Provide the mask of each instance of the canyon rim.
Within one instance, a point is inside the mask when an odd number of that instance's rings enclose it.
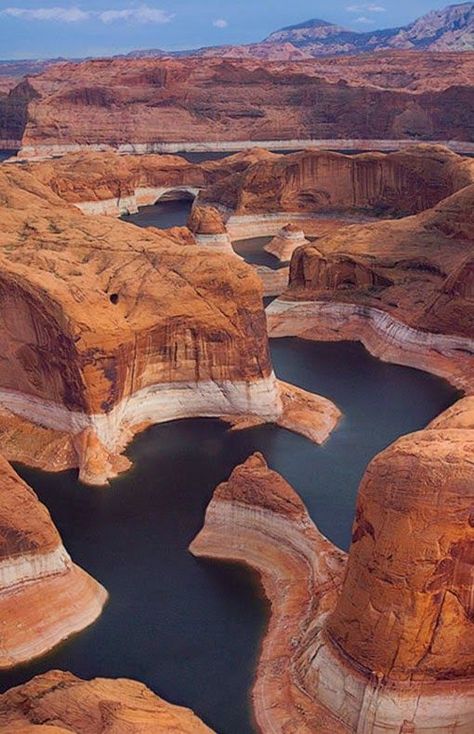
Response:
[[[9,54],[0,71],[0,732],[32,734],[205,734],[471,734],[474,730],[474,4],[408,10],[371,4],[328,9],[328,20],[310,19],[306,0],[293,9],[274,6],[259,15],[243,0],[244,33],[233,15],[215,19],[209,2],[199,11],[178,1],[172,13],[148,4],[33,7],[22,2],[0,11],[0,37]],[[21,60],[21,40],[27,36],[36,58]],[[375,20],[385,14],[388,28],[377,30]]]

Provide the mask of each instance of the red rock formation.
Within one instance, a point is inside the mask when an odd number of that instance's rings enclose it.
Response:
[[[34,493],[18,476],[4,459],[0,456],[0,616],[2,621],[0,632],[0,668],[6,668],[28,660],[44,653],[71,635],[90,625],[100,614],[107,597],[106,591],[91,577],[73,563],[63,546],[59,535],[46,508],[41,504]]]
[[[413,214],[433,206],[448,196],[474,181],[474,160],[460,157],[441,146],[416,145],[390,154],[367,153],[351,156],[331,152],[308,149],[304,151],[260,161],[240,173],[236,173],[207,188],[203,198],[208,201],[220,201],[240,214],[277,211],[300,212],[358,211],[365,210],[385,216]]]
[[[119,455],[135,432],[152,423],[192,416],[253,415],[264,421],[279,420],[286,409],[270,361],[259,279],[249,266],[203,248],[178,243],[179,234],[145,230],[108,218],[87,216],[65,202],[30,172],[10,165],[0,171],[0,203],[3,227],[0,236],[0,426],[9,458],[56,469],[79,465],[83,481],[101,483],[128,467],[130,462]],[[28,456],[29,446],[34,445],[35,455]],[[306,421],[300,428],[307,435]]]
[[[345,556],[319,534],[295,494],[282,478],[269,471],[262,457],[256,455],[234,471],[228,482],[218,487],[207,512],[204,528],[190,546],[193,554],[243,562],[259,571],[272,613],[263,647],[253,694],[255,715],[261,731],[336,732],[450,733],[455,728],[466,734],[474,727],[474,623],[472,592],[474,570],[472,513],[474,484],[474,467],[470,459],[474,451],[472,398],[466,398],[433,422],[426,430],[399,439],[370,463],[360,487],[347,568],[341,585]]]
[[[289,262],[294,251],[297,247],[310,243],[306,239],[302,230],[297,224],[288,223],[277,234],[263,249],[276,257],[283,262]]]
[[[104,734],[109,731],[118,734],[149,734],[162,732],[172,734],[212,734],[211,730],[188,709],[168,703],[154,694],[144,685],[134,681],[124,679],[112,680],[98,678],[90,681],[84,681],[69,673],[58,671],[52,671],[36,677],[24,685],[11,689],[0,696],[0,732],[15,734],[62,734],[69,731],[78,734]]]
[[[194,206],[188,221],[188,227],[194,233],[196,241],[199,245],[207,247],[215,251],[224,253],[239,257],[234,251],[221,214],[215,207],[205,206]]]
[[[422,368],[444,376],[463,389],[474,390],[472,355],[474,351],[474,299],[471,286],[472,268],[470,252],[474,235],[473,207],[474,185],[468,185],[429,210],[398,220],[343,227],[296,252],[291,263],[289,289],[267,309],[269,336],[299,335],[317,339],[353,339],[362,341],[371,352],[383,359]]]
[[[262,455],[257,453],[233,471],[228,481],[219,485],[207,510],[205,525],[189,548],[194,555],[235,561],[248,564],[258,572],[266,595],[271,605],[271,616],[262,649],[252,696],[257,725],[262,732],[285,731],[301,734],[345,734],[346,730],[327,710],[311,701],[299,687],[297,677],[298,653],[305,640],[307,628],[316,616],[334,604],[336,592],[341,583],[346,556],[322,536],[312,523],[300,498],[281,476],[268,468]]]
[[[407,54],[392,52],[387,54],[337,60],[272,62],[268,61],[194,58],[180,59],[106,59],[54,65],[13,89],[3,102],[5,123],[1,138],[21,140],[26,155],[58,153],[82,147],[120,147],[125,152],[151,152],[164,143],[183,145],[196,143],[216,149],[223,144],[247,148],[250,141],[287,141],[298,144],[294,139],[339,140],[342,147],[361,147],[361,140],[371,141],[376,145],[386,140],[405,140],[470,141],[471,135],[466,112],[472,104],[472,70],[474,54]]]

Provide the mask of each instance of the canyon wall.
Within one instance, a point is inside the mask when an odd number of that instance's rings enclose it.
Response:
[[[247,148],[252,141],[342,140],[358,142],[358,147],[363,147],[363,141],[432,140],[472,143],[469,114],[472,103],[473,53],[447,54],[408,54],[389,52],[381,59],[376,55],[348,63],[351,59],[268,62],[270,61],[205,58],[172,59],[168,58],[106,59],[52,65],[0,98],[2,140],[20,140],[24,155],[30,156],[62,153],[83,147],[116,148],[126,152],[157,152],[165,144],[184,147],[192,143],[215,148],[232,142]]]
[[[142,734],[156,732],[167,732],[175,734],[212,734],[211,730],[188,709],[168,703],[150,691],[145,685],[127,679],[111,680],[98,678],[86,682],[68,672],[52,671],[34,678],[24,685],[11,689],[0,696],[0,732],[8,734],[64,734],[69,731],[78,734],[103,734],[107,731],[116,734]]]
[[[472,258],[474,185],[470,184],[427,210],[416,215],[397,220],[358,224],[342,227],[310,244],[296,250],[292,258],[289,289],[267,308],[269,333],[272,337],[295,335],[324,340],[359,339],[377,357],[427,370],[445,377],[469,393],[473,388],[472,355],[474,351],[474,298],[472,288]]]
[[[203,200],[219,202],[239,214],[276,212],[285,211],[292,212],[369,211],[380,216],[402,216],[419,212],[430,207],[474,181],[474,162],[470,159],[463,159],[441,146],[417,145],[394,153],[384,154],[373,152],[349,156],[327,151],[307,150],[297,153],[261,160],[246,169],[208,187],[202,196]]]
[[[297,412],[287,398],[287,387],[276,380],[270,360],[260,280],[253,270],[234,255],[223,255],[216,246],[198,247],[188,229],[170,231],[144,230],[109,217],[87,216],[58,196],[72,183],[62,176],[52,177],[48,164],[41,172],[17,165],[7,166],[0,171],[0,204],[3,226],[0,239],[0,431],[8,458],[51,469],[61,469],[79,465],[81,480],[101,484],[129,467],[129,461],[120,454],[136,432],[154,423],[194,416],[250,418],[255,422],[283,421],[288,428],[318,437],[318,425],[313,433],[311,395]],[[99,170],[96,181],[92,170],[89,186],[100,193],[104,174]]]
[[[359,491],[350,552],[347,557],[319,533],[295,492],[283,479],[268,469],[262,456],[255,455],[235,469],[228,481],[217,488],[206,514],[204,527],[189,548],[195,555],[245,563],[258,571],[272,609],[253,690],[254,712],[261,732],[295,731],[346,734],[381,733],[442,734],[457,731],[468,734],[474,725],[474,667],[472,598],[473,560],[472,494],[474,489],[472,396],[459,401],[424,430],[399,439],[369,464]]]
[[[7,668],[42,654],[70,636],[91,624],[100,614],[107,597],[105,589],[84,571],[73,563],[66,550],[46,508],[41,504],[32,490],[25,484],[4,459],[0,457],[0,613],[2,622],[0,633],[0,668]]]

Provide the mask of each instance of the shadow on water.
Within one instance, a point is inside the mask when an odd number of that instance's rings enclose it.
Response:
[[[107,587],[111,599],[101,618],[92,627],[37,662],[0,674],[2,689],[22,683],[35,674],[54,668],[69,670],[87,679],[94,676],[127,677],[141,680],[166,699],[190,707],[221,734],[249,734],[253,731],[248,697],[266,617],[266,605],[251,573],[239,568],[193,559],[186,548],[202,525],[205,509],[216,485],[255,450],[262,451],[270,465],[284,475],[301,495],[322,532],[342,547],[348,548],[357,487],[367,461],[401,434],[418,429],[455,400],[457,393],[441,380],[419,371],[378,362],[356,343],[318,343],[289,338],[272,341],[272,356],[278,376],[333,399],[345,413],[342,423],[323,448],[276,426],[268,425],[241,432],[231,432],[215,419],[189,419],[152,427],[136,439],[128,451],[134,462],[133,471],[114,481],[110,489],[95,489],[78,484],[75,471],[53,475],[19,466],[20,475],[31,484],[49,509],[73,559]]]
[[[176,226],[185,226],[192,208],[193,200],[169,200],[161,201],[153,205],[141,207],[137,214],[123,216],[122,220],[144,228],[151,227],[157,227],[163,229],[170,228]]]

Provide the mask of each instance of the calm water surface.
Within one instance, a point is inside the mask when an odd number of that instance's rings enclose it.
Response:
[[[9,158],[16,154],[17,150],[0,150],[0,163],[8,158]]]
[[[186,548],[202,525],[204,513],[215,486],[255,450],[262,451],[271,467],[282,473],[301,495],[322,532],[342,547],[348,547],[357,486],[367,462],[399,435],[419,428],[455,400],[456,394],[445,382],[417,370],[384,364],[369,356],[361,346],[350,343],[328,344],[290,338],[271,341],[275,371],[282,378],[333,399],[345,413],[341,425],[322,448],[305,439],[272,425],[232,434],[216,419],[181,420],[151,428],[136,439],[128,451],[135,467],[129,474],[114,481],[108,490],[80,486],[73,471],[54,475],[19,467],[20,472],[47,505],[73,559],[104,584],[110,593],[110,602],[96,624],[40,661],[0,675],[2,689],[24,682],[33,675],[54,668],[66,669],[84,677],[127,677],[141,680],[168,700],[189,706],[220,734],[250,734],[253,730],[248,697],[267,611],[253,575],[228,565],[193,559]]]
[[[141,680],[165,699],[193,708],[218,734],[251,734],[253,730],[249,697],[260,642],[267,618],[267,607],[253,574],[237,567],[194,559],[186,549],[202,525],[205,509],[217,484],[228,477],[233,468],[256,450],[263,452],[270,466],[282,473],[301,495],[320,530],[344,549],[348,547],[357,487],[367,462],[398,436],[421,427],[456,399],[456,394],[445,382],[416,370],[385,364],[369,356],[361,346],[352,343],[320,344],[291,338],[272,341],[273,364],[279,377],[333,399],[345,414],[340,426],[322,448],[274,425],[233,433],[215,419],[180,420],[151,428],[136,439],[128,451],[135,468],[105,490],[79,485],[74,471],[53,475],[18,466],[20,473],[47,505],[73,559],[107,587],[111,600],[99,620],[90,628],[39,661],[0,675],[0,688],[5,689],[52,668],[67,669],[83,677],[127,677]],[[191,202],[178,201],[146,207],[127,219],[141,226],[167,227],[186,223]],[[278,261],[261,250],[268,238],[259,238],[235,245],[248,262],[278,267]]]

